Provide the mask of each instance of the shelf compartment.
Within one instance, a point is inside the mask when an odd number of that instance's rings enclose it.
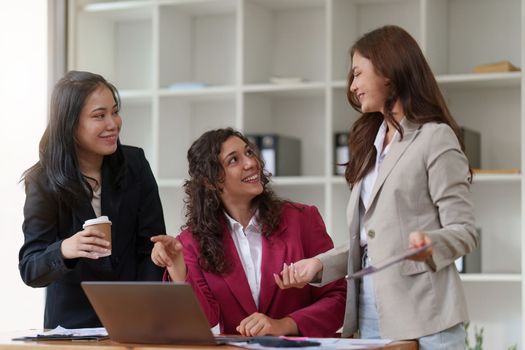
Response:
[[[244,62],[243,79],[245,84],[267,84],[272,76],[301,78],[307,81],[322,81],[326,79],[325,69],[326,31],[325,1],[268,1],[246,0],[244,4],[244,33],[243,50]]]
[[[521,128],[520,88],[509,88],[463,89],[455,89],[443,88],[442,90],[451,113],[460,126],[481,133],[481,168],[498,169],[521,168]]]
[[[476,220],[476,226],[480,228],[481,244],[481,261],[482,271],[486,274],[510,274],[521,273],[521,241],[522,237],[521,200],[521,181],[513,182],[495,182],[475,183],[471,184],[471,196],[474,208],[474,216]]]
[[[120,114],[123,121],[120,136],[120,140],[122,144],[134,146],[143,148],[148,161],[153,162],[154,160],[154,152],[155,148],[154,144],[153,127],[153,116],[151,100],[124,100],[123,98]],[[155,169],[154,165],[152,163],[152,169]]]
[[[119,89],[149,89],[153,87],[153,70],[152,21],[153,7],[141,2],[141,6],[117,9],[109,9],[102,11],[79,11],[73,15],[76,15],[77,28],[69,42],[73,50],[73,54],[68,66],[77,70],[84,70],[94,72],[102,75]],[[109,4],[99,3],[90,6]]]
[[[160,187],[159,192],[161,200],[163,207],[164,217],[166,225],[166,233],[174,236],[178,235],[181,231],[181,227],[184,223],[184,192],[182,188],[170,187]]]
[[[236,84],[236,30],[237,14],[236,1],[230,0],[223,1],[175,2],[167,2],[159,7],[159,80],[160,88],[167,88],[171,86],[185,86],[189,84],[200,84],[211,87],[216,86],[230,86]]]
[[[186,177],[188,167],[186,155],[188,150],[192,143],[206,131],[217,128],[236,127],[236,107],[233,95],[230,99],[201,99],[195,100],[172,97],[160,97],[159,112],[160,117],[159,124],[159,144],[163,146],[159,150],[159,168],[158,179],[180,179]]]
[[[325,102],[324,91],[314,94],[308,93],[295,96],[261,93],[244,93],[244,113],[245,117],[244,130],[246,134],[276,134],[301,139],[301,176],[324,176],[325,128]],[[301,125],[309,125],[305,128],[297,127]]]
[[[330,233],[335,246],[336,246],[348,243],[349,237],[349,233],[347,223],[346,210],[351,191],[346,185],[342,176],[339,183],[334,182],[335,179],[339,179],[339,177],[331,177],[331,193],[332,198],[331,203],[332,206],[331,211],[331,220],[330,225],[331,229]]]
[[[520,283],[487,283],[479,281],[479,283],[473,282],[463,283],[463,287],[465,291],[467,306],[469,312],[470,324],[469,331],[471,338],[471,344],[474,344],[473,339],[474,327],[479,328],[484,327],[483,338],[483,349],[507,349],[513,344],[518,344],[518,350],[522,348],[521,338],[522,334],[521,329],[521,316],[522,305],[521,296],[522,292]]]
[[[504,1],[496,0],[431,0],[427,1],[426,16],[428,18],[426,30],[429,36],[427,40],[427,54],[433,70],[437,74],[455,74],[470,73],[476,65],[496,62],[506,60],[517,66],[521,66],[521,0],[508,0]]]
[[[317,185],[307,184],[301,185],[297,185],[286,185],[272,186],[272,188],[278,196],[284,199],[308,205],[315,205],[318,209],[322,217],[324,217],[325,211],[325,192],[323,184]]]
[[[349,51],[353,43],[364,34],[372,30],[385,25],[397,25],[408,31],[421,45],[422,39],[422,34],[419,26],[421,15],[421,6],[419,0],[375,1],[349,0],[334,0],[332,10],[332,53],[332,67],[331,78],[337,80],[346,79],[350,65]]]
[[[348,135],[349,132],[354,122],[359,118],[361,114],[353,108],[347,100],[346,89],[334,88],[332,91],[332,130],[329,143],[330,145],[332,166],[330,170],[330,175],[334,175],[337,167],[340,172],[345,168],[336,166],[336,141],[335,137],[336,133],[342,133]],[[345,147],[349,146],[346,142]],[[346,150],[345,153],[349,154]]]

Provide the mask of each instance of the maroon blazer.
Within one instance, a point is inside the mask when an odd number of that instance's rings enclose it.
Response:
[[[284,204],[280,225],[270,236],[262,239],[261,290],[258,310],[253,299],[247,279],[230,232],[226,225],[224,233],[224,242],[226,255],[232,266],[230,271],[225,276],[203,271],[199,265],[199,249],[197,241],[193,239],[191,230],[186,229],[178,236],[183,246],[184,257],[188,270],[186,281],[191,284],[211,326],[220,323],[221,333],[237,334],[236,328],[244,318],[256,312],[262,313],[272,318],[291,317],[296,323],[302,335],[313,337],[332,337],[343,324],[346,292],[346,282],[341,279],[318,289],[309,285],[301,289],[294,288],[283,290],[279,289],[274,280],[273,274],[281,271],[284,264],[315,256],[332,248],[333,244],[327,232],[323,221],[316,207],[299,204]]]

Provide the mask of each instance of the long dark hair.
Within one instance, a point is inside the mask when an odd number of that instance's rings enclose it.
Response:
[[[221,274],[227,271],[230,266],[225,255],[223,241],[223,231],[226,224],[224,214],[225,209],[220,197],[221,190],[220,186],[224,180],[225,172],[219,157],[223,143],[231,137],[237,137],[250,146],[255,154],[261,170],[260,176],[263,187],[263,192],[253,199],[253,204],[258,210],[258,220],[262,227],[264,236],[268,237],[279,225],[282,206],[284,201],[277,197],[269,185],[270,174],[264,172],[264,163],[258,151],[243,134],[231,128],[225,128],[207,131],[193,143],[188,151],[187,156],[189,164],[189,179],[184,182],[185,197],[184,201],[186,222],[184,228],[191,229],[194,239],[198,242],[200,250],[200,265],[206,271]]]
[[[80,114],[87,98],[98,88],[102,86],[106,87],[111,91],[118,110],[120,110],[120,99],[117,89],[100,75],[88,72],[78,71],[69,71],[55,86],[51,98],[49,120],[39,145],[39,161],[23,173],[22,177],[26,185],[31,181],[42,175],[46,177],[53,192],[57,193],[60,200],[71,206],[76,206],[83,200],[92,198],[93,192],[84,175],[80,172],[76,149],[75,135],[78,125]],[[124,158],[119,140],[117,146],[117,151],[113,154],[104,158],[104,166],[114,167],[113,184],[118,185],[125,173]]]
[[[350,51],[351,58],[357,52],[362,56],[370,60],[377,73],[389,80],[390,92],[384,103],[384,115],[379,112],[365,113],[353,124],[349,136],[349,146],[351,157],[345,172],[345,177],[348,184],[352,186],[365,176],[375,165],[376,151],[373,145],[378,129],[384,120],[392,124],[403,138],[403,130],[399,123],[394,119],[392,110],[395,103],[399,100],[404,110],[406,119],[417,124],[423,124],[429,122],[445,123],[451,127],[459,140],[462,149],[464,149],[460,128],[450,113],[433,74],[422,52],[414,38],[402,28],[390,25],[376,29],[365,34],[353,45]],[[362,113],[357,96],[350,90],[354,77],[351,70],[348,76],[347,97],[353,108]]]

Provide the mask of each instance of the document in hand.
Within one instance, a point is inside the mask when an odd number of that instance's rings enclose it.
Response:
[[[374,273],[382,270],[386,268],[418,254],[433,246],[433,243],[431,243],[418,248],[411,248],[406,250],[399,254],[395,255],[380,262],[376,264],[368,266],[365,268],[352,274],[346,276],[345,279],[354,279],[361,278],[366,275]]]

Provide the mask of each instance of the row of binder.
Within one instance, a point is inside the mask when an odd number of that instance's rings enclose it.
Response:
[[[296,138],[275,134],[248,134],[247,136],[251,143],[255,145],[260,151],[261,156],[265,164],[265,170],[275,176],[297,176],[301,175],[301,141]]]
[[[275,176],[301,176],[301,140],[293,137],[276,134],[249,134],[248,137],[252,143],[258,147],[266,166],[266,170]],[[333,175],[344,175],[346,166],[350,158],[348,132],[336,132],[334,135]],[[465,128],[461,128],[462,137],[465,147],[465,153],[469,161],[470,168],[481,168],[481,138],[479,133]]]
[[[297,138],[276,134],[248,134],[247,136],[251,143],[258,148],[265,163],[265,169],[274,176],[301,176],[301,140]],[[335,144],[334,151],[334,175],[344,175],[345,169],[345,164],[349,161],[348,140],[348,134],[345,132],[339,132],[334,135]]]

